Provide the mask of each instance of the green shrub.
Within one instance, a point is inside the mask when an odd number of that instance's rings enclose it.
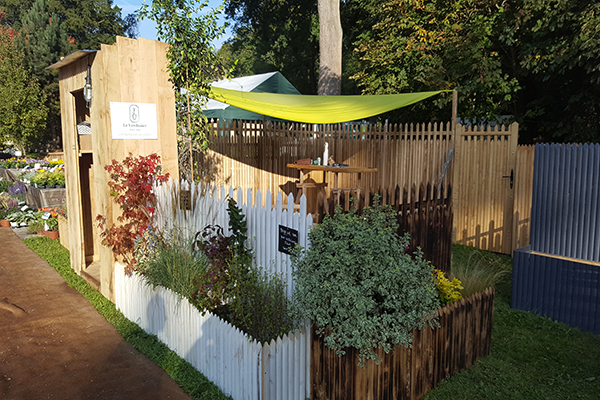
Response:
[[[0,193],[7,192],[7,191],[10,186],[12,186],[13,182],[6,180],[0,180]]]
[[[459,300],[462,298],[461,290],[464,288],[461,285],[461,281],[454,277],[451,282],[446,276],[444,272],[440,270],[434,269],[434,273],[436,278],[436,289],[440,298],[441,305],[445,305]]]
[[[500,278],[510,271],[505,269],[498,259],[485,255],[480,251],[474,251],[465,259],[457,260],[453,260],[451,271],[452,275],[460,280],[463,288],[461,291],[462,296],[466,297],[484,290],[495,285]]]
[[[155,287],[160,285],[170,289],[181,296],[191,300],[195,289],[193,282],[196,277],[205,274],[209,263],[207,257],[200,251],[195,251],[193,247],[193,240],[186,235],[185,233],[175,229],[171,235],[158,244],[155,258],[149,259],[141,271],[148,283]]]
[[[292,258],[296,283],[294,298],[295,316],[300,319],[309,318],[316,326],[318,335],[325,335],[325,344],[342,355],[346,346],[358,349],[360,366],[367,359],[378,360],[374,350],[381,347],[387,352],[395,345],[411,345],[413,328],[423,329],[428,324],[436,324],[435,310],[440,304],[436,290],[432,267],[423,259],[420,251],[416,252],[414,258],[404,252],[408,244],[408,235],[398,238],[396,217],[390,207],[377,205],[365,208],[360,216],[354,210],[347,213],[336,212],[332,218],[328,216],[308,235],[312,246],[307,250],[298,250]]]
[[[237,327],[261,343],[266,343],[293,330],[293,321],[290,311],[290,303],[285,294],[285,285],[280,276],[267,274],[260,268],[255,268],[250,265],[252,259],[242,256],[237,256],[232,261],[230,268],[233,285],[230,285],[229,294],[231,294],[230,301],[227,305],[230,315],[230,322]]]
[[[29,234],[35,234],[44,230],[44,222],[40,220],[35,220],[37,221],[33,222],[27,226],[26,232]]]

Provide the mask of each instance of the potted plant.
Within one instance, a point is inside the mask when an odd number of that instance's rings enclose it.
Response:
[[[11,226],[15,227],[22,226],[26,226],[33,222],[37,219],[36,213],[31,209],[27,208],[28,209],[19,209],[7,215],[6,215],[5,219],[11,222]]]
[[[65,186],[65,179],[64,168],[60,167],[59,167],[53,171],[49,174],[49,183],[51,180],[51,183],[52,187],[57,188],[64,188]]]
[[[0,196],[0,226],[5,227],[11,227],[10,221],[6,219],[7,215],[11,214],[18,210],[18,202],[11,197],[8,193],[2,193]]]
[[[58,239],[59,235],[58,228],[58,221],[56,216],[52,217],[52,216],[46,220],[44,235],[50,238],[51,239]]]
[[[42,169],[41,169],[37,171],[37,172],[31,179],[31,181],[37,188],[42,189],[46,188],[47,183],[48,185],[49,174],[46,170]]]

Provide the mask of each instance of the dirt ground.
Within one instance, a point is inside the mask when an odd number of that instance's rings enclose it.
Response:
[[[0,228],[0,399],[7,400],[64,399],[190,399],[177,384],[158,366],[137,351],[119,335],[115,328],[102,317],[91,304],[74,289],[69,287],[61,276],[34,252],[28,249],[19,237],[9,228]]]

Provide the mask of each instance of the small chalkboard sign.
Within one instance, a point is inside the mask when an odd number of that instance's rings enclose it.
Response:
[[[279,230],[278,251],[290,255],[290,250],[299,242],[298,237],[298,231],[294,229],[285,226],[279,225]]]

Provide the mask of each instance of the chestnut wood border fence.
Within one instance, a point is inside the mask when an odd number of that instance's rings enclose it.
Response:
[[[346,349],[346,354],[340,357],[332,350],[325,346],[322,338],[316,335],[313,328],[311,334],[311,399],[345,400],[350,399],[417,399],[422,397],[442,380],[472,365],[478,360],[490,353],[493,319],[495,290],[489,287],[483,292],[438,309],[440,327],[435,329],[415,330],[412,348],[400,346],[388,354],[379,349],[378,355],[381,359],[378,365],[372,360],[367,361],[364,368],[358,366],[358,351],[354,349]]]

